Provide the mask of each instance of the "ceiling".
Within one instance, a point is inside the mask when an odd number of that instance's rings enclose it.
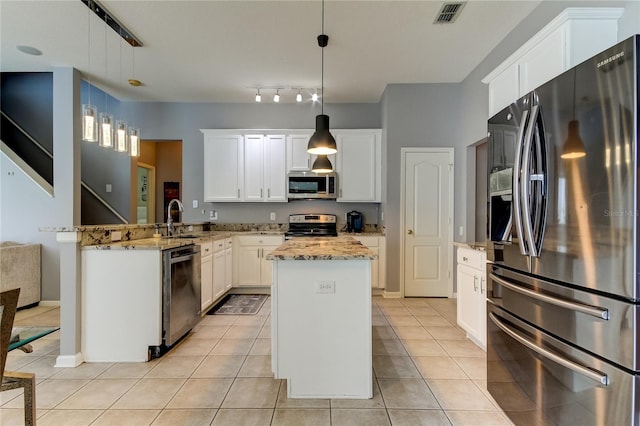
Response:
[[[0,70],[4,72],[29,71],[50,71],[55,67],[74,66],[93,83],[122,100],[180,102],[253,102],[257,87],[262,87],[263,102],[272,102],[273,88],[281,87],[282,102],[295,102],[296,88],[301,88],[306,103],[312,90],[321,88],[321,50],[315,38],[321,33],[322,1],[181,1],[102,0],[101,4],[143,43],[143,47],[133,48],[124,42],[79,0],[16,1],[0,0]],[[327,0],[325,4],[325,33],[330,37],[325,51],[324,84],[327,103],[378,103],[388,83],[441,83],[462,81],[502,39],[542,1],[469,1],[453,24],[433,24],[443,1],[365,1]],[[28,55],[17,50],[18,45],[32,46],[44,52],[41,56]],[[142,80],[143,86],[136,88],[127,85],[128,78]]]

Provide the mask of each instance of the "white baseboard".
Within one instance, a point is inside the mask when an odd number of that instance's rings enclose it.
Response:
[[[39,306],[52,307],[59,307],[60,305],[60,301],[58,300],[42,300],[39,302]]]
[[[53,367],[68,368],[74,368],[78,366],[84,362],[82,353],[78,353],[74,355],[59,355],[56,359],[56,363]]]
[[[452,298],[457,299],[457,292],[455,292],[452,294]]]
[[[383,297],[386,298],[402,298],[401,292],[397,291],[398,292],[390,292],[385,290],[383,293]]]

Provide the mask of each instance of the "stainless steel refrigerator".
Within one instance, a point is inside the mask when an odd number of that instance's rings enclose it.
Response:
[[[580,64],[518,100],[489,120],[489,191],[487,267],[488,296],[487,323],[487,388],[513,422],[519,425],[640,425],[640,327],[639,212],[639,102],[638,53],[640,36],[634,36]]]

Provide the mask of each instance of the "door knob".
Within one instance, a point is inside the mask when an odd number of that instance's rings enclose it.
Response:
[[[413,233],[413,232],[410,228],[407,232],[408,235],[412,235]]]

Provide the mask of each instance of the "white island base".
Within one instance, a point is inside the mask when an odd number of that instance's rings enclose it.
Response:
[[[276,379],[287,379],[287,397],[292,398],[340,398],[363,399],[372,398],[371,275],[371,259],[329,260],[280,260],[276,258],[273,263],[274,283],[272,289],[272,368]]]

